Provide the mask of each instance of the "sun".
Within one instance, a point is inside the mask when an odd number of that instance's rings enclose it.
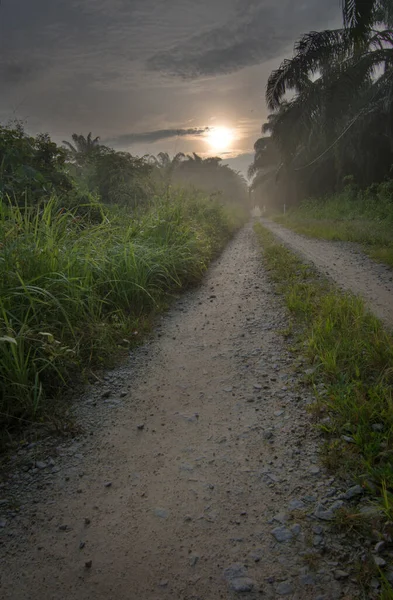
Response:
[[[226,127],[214,127],[208,132],[207,136],[207,140],[213,150],[224,150],[228,148],[231,144],[234,138],[234,135],[232,130]]]

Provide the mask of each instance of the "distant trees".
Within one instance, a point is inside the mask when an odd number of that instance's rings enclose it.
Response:
[[[117,151],[99,143],[99,137],[93,138],[91,132],[85,137],[80,134],[72,134],[73,143],[63,142],[66,147],[59,147],[46,133],[34,137],[27,135],[21,124],[17,123],[9,127],[0,127],[0,199],[5,198],[18,205],[30,205],[48,201],[52,196],[56,196],[61,207],[75,207],[92,204],[99,200],[107,204],[119,204],[133,209],[146,206],[156,197],[168,193],[171,186],[191,186],[212,195],[219,196],[226,202],[244,201],[247,196],[247,186],[243,177],[222,163],[220,158],[203,158],[196,154],[186,155],[179,153],[173,157],[161,152],[157,157],[147,156],[139,157],[123,151]]]
[[[227,202],[246,202],[248,196],[248,192],[246,180],[240,173],[233,170],[227,165],[223,164],[222,159],[218,157],[213,157],[203,158],[194,152],[192,155],[186,155],[178,164],[174,174],[174,182],[183,185],[190,185],[207,192],[221,195],[223,200]]]
[[[69,158],[77,164],[82,166],[93,156],[100,152],[103,147],[99,144],[100,137],[92,138],[92,133],[90,132],[86,138],[81,134],[72,134],[73,145],[67,141],[63,141],[63,143],[67,149]]]
[[[308,33],[296,41],[293,58],[285,60],[269,77],[266,92],[267,104],[272,113],[262,132],[271,134],[268,138],[261,138],[255,145],[256,156],[249,172],[255,177],[252,184],[254,189],[276,180],[286,180],[293,201],[308,195],[319,195],[336,191],[342,187],[344,178],[349,175],[362,187],[382,180],[389,175],[393,159],[393,0],[344,0],[343,5],[343,27],[339,29]],[[276,168],[266,171],[266,163],[274,158]]]

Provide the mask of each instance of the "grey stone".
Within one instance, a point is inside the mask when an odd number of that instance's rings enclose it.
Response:
[[[341,580],[346,579],[349,577],[349,573],[348,573],[345,571],[338,569],[334,571],[334,576],[336,580]]]
[[[294,499],[289,504],[289,510],[300,510],[305,508],[305,506],[304,502],[300,500]]]
[[[301,526],[299,524],[295,524],[291,527],[291,531],[294,536],[298,536],[301,532]]]
[[[282,596],[291,595],[293,592],[293,588],[292,584],[288,581],[284,581],[284,582],[279,583],[276,588],[276,593]]]
[[[168,517],[168,511],[162,508],[155,508],[154,511],[155,516],[156,516],[163,519],[167,519]]]
[[[316,580],[315,579],[314,575],[313,575],[310,573],[302,575],[301,575],[299,579],[300,583],[304,586],[315,585]]]
[[[318,525],[314,525],[312,529],[315,534],[317,535],[321,535],[323,532],[324,531],[322,526]]]
[[[334,513],[338,510],[344,506],[344,502],[342,500],[338,500],[332,504],[329,508],[325,508],[325,506],[321,504],[317,506],[314,512],[315,517],[321,520],[330,521],[334,519]]]
[[[382,567],[386,566],[386,562],[382,557],[378,556],[374,556],[373,558],[375,563],[378,567]]]
[[[282,524],[283,524],[288,521],[289,518],[287,514],[283,513],[279,513],[275,515],[274,514],[273,520]]]
[[[247,577],[246,576],[247,572],[243,564],[238,563],[234,563],[225,569],[223,574],[225,579],[229,581],[235,578]]]
[[[380,541],[375,545],[374,550],[377,554],[378,553],[384,550],[386,545],[385,541]]]
[[[199,555],[194,555],[190,557],[189,562],[191,567],[197,566],[196,565],[199,559]]]
[[[359,485],[357,485],[350,488],[345,492],[344,497],[347,501],[357,496],[362,495],[364,491],[362,487]]]
[[[320,535],[315,535],[313,538],[313,545],[316,547],[322,544],[323,542],[323,537]]]
[[[312,465],[308,470],[310,474],[314,475],[318,475],[320,472],[320,468],[318,466],[314,465]]]
[[[278,527],[274,529],[273,529],[271,533],[275,538],[278,542],[282,543],[283,542],[289,541],[293,536],[292,532],[287,528],[285,527]]]
[[[314,512],[314,516],[319,519],[322,520],[326,521],[330,521],[334,519],[334,515],[333,511],[329,509],[327,511],[323,505],[319,504],[316,508]]]
[[[6,527],[7,522],[5,521],[7,520],[1,519],[0,520],[0,528],[2,528]]]
[[[42,461],[36,461],[35,464],[36,467],[41,470],[46,468],[47,467],[47,463],[46,463]]]
[[[231,579],[230,585],[231,589],[237,593],[244,593],[251,592],[254,588],[255,584],[254,584],[253,580],[247,577],[243,577],[239,578],[236,578],[232,580]]]
[[[247,571],[243,564],[236,563],[231,565],[225,569],[223,574],[231,589],[237,593],[244,593],[251,592],[254,588],[255,584],[252,579],[247,576]]]

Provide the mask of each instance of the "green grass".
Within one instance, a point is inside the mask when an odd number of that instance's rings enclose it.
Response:
[[[372,258],[393,267],[393,185],[390,181],[360,192],[349,185],[341,193],[331,197],[305,201],[299,206],[288,211],[286,215],[274,215],[274,220],[299,233],[312,237],[333,240],[349,241],[361,243],[366,251]]]
[[[0,203],[0,348],[0,430],[9,432],[28,422],[41,420],[51,413],[55,399],[74,381],[90,369],[110,366],[116,354],[126,351],[143,336],[154,314],[166,306],[170,294],[198,281],[212,259],[223,247],[241,222],[241,216],[196,193],[174,192],[170,198],[155,199],[149,211],[137,217],[119,208],[108,209],[99,204],[70,210],[61,207],[55,198],[38,208],[12,206],[7,202]]]
[[[378,506],[382,516],[377,525],[380,534],[391,532],[393,514],[393,338],[384,328],[380,321],[368,312],[362,300],[350,294],[341,293],[277,241],[271,233],[257,223],[255,229],[263,249],[263,260],[273,281],[284,298],[293,322],[287,331],[295,331],[296,348],[313,365],[313,373],[309,378],[314,387],[317,398],[312,410],[326,436],[324,459],[326,466],[342,475],[357,480],[368,492]],[[392,598],[391,592],[387,586],[383,598]]]

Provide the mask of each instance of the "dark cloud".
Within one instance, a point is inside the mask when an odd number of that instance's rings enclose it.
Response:
[[[152,143],[164,139],[168,139],[176,137],[184,137],[188,136],[195,137],[201,136],[209,131],[210,127],[203,127],[201,128],[175,129],[165,129],[147,132],[124,134],[107,140],[103,143],[112,144],[118,147],[125,147],[140,143]]]
[[[147,65],[150,70],[157,71],[187,79],[234,72],[244,67],[264,62],[276,56],[292,43],[301,32],[316,26],[320,19],[327,19],[337,13],[337,8],[331,3],[321,4],[320,0],[308,0],[300,5],[286,0],[272,3],[268,0],[238,0],[235,12],[235,19],[232,14],[225,25],[216,26],[195,35],[186,41],[171,47],[165,51],[156,53],[147,60]]]
[[[268,75],[302,32],[340,23],[340,4],[339,0],[212,0],[36,0],[1,0],[0,13],[0,118],[4,121],[16,117],[26,122],[29,132],[49,131],[57,142],[70,138],[72,132],[99,135],[117,147],[132,147],[137,154],[161,151],[205,152],[210,150],[203,133],[204,129],[193,126],[199,123],[232,127],[239,132],[236,153],[250,152],[264,116],[263,88]],[[253,120],[242,126],[243,120],[253,115]]]
[[[37,73],[40,68],[28,62],[5,62],[7,61],[0,63],[0,80],[2,83],[11,85],[31,80]]]

